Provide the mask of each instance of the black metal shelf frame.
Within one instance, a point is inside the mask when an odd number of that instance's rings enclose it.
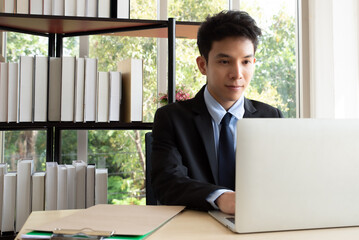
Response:
[[[0,26],[0,30],[36,35],[44,37],[48,37],[48,57],[61,57],[63,52],[63,38],[67,37],[71,37],[89,35],[105,34],[119,32],[139,31],[144,30],[160,28],[168,28],[168,102],[172,104],[175,100],[175,70],[176,68],[175,63],[176,57],[175,53],[176,43],[176,20],[173,18],[169,18],[168,21],[161,21],[161,23],[154,21],[154,23],[150,25],[99,30],[70,33],[44,33],[33,31],[24,30],[19,28]],[[39,129],[47,131],[47,140],[46,161],[48,162],[55,161],[59,163],[61,162],[61,130],[70,129],[84,129],[88,130],[93,129],[121,129],[125,130],[132,129],[139,129],[148,130],[152,129],[152,123],[69,123],[55,123],[47,122],[45,123],[18,123],[0,124],[0,130],[34,130]]]

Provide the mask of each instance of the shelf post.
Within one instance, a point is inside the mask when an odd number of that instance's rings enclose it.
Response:
[[[54,57],[55,55],[55,34],[49,34],[48,39],[48,56],[50,57]]]
[[[176,56],[175,52],[176,48],[176,20],[173,18],[169,18],[168,21],[168,65],[169,63],[168,70],[168,103],[174,103],[176,99],[175,100],[176,79]]]
[[[63,53],[63,34],[56,34],[56,57],[61,57]]]
[[[59,127],[55,127],[55,139],[54,156],[54,161],[60,164],[61,162],[61,131]]]
[[[52,162],[53,160],[53,139],[54,131],[53,127],[47,127],[47,138],[46,155],[46,162]]]

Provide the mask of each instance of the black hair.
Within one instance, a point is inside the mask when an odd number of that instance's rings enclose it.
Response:
[[[243,37],[249,39],[253,44],[255,53],[257,48],[258,42],[258,38],[261,34],[261,29],[257,26],[255,21],[247,12],[241,11],[223,11],[211,17],[209,15],[206,19],[201,25],[198,31],[197,38],[197,43],[200,53],[206,60],[208,63],[208,56],[211,49],[214,41],[220,41],[228,37]]]

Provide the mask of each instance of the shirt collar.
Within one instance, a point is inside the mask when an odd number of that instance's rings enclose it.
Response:
[[[212,97],[213,96],[209,93],[207,85],[204,92],[204,97],[205,103],[210,114],[215,123],[219,125],[223,117],[226,113],[227,111]],[[228,111],[230,113],[234,116],[237,120],[243,118],[244,112],[244,95],[242,95]]]

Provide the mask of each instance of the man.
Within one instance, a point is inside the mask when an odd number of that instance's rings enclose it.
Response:
[[[207,79],[207,83],[197,94],[193,99],[168,105],[157,110],[155,117],[153,129],[152,162],[152,183],[156,197],[161,204],[172,205],[184,205],[191,209],[208,210],[215,208],[227,213],[234,214],[235,204],[234,183],[234,157],[237,120],[243,118],[274,118],[283,117],[280,110],[263,103],[245,98],[244,93],[250,82],[254,73],[255,53],[261,31],[256,25],[255,21],[245,12],[233,11],[227,11],[207,18],[198,31],[197,42],[201,56],[196,59],[199,70]],[[230,142],[225,144],[221,135],[226,135]],[[228,151],[224,150],[223,145],[231,145]],[[222,133],[221,129],[227,129],[227,133]],[[227,119],[228,124],[221,121]]]

